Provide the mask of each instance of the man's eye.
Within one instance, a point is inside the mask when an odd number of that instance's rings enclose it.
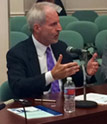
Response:
[[[51,25],[54,26],[58,24],[56,22]]]

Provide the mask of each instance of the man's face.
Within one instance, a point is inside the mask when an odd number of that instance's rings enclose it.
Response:
[[[59,22],[59,18],[57,13],[55,12],[57,11],[49,11],[51,12],[47,12],[46,17],[46,22],[42,25],[39,27],[39,37],[38,35],[39,40],[38,38],[39,42],[40,42],[45,45],[48,46],[48,45],[56,43],[58,40],[59,33],[62,29],[60,23]]]

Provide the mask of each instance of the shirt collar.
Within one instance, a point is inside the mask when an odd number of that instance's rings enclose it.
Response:
[[[33,44],[34,42],[35,47],[37,50],[38,56],[41,56],[45,54],[47,48],[48,47],[42,44],[38,41],[36,39],[32,33]]]

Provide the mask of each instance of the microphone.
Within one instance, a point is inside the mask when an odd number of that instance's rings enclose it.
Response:
[[[6,105],[10,104],[14,102],[14,99],[11,99],[2,103],[0,103],[0,110],[1,110],[6,107]]]
[[[69,54],[73,54],[82,55],[83,53],[87,53],[89,51],[84,49],[73,48],[72,46],[68,46],[70,47],[67,47],[66,52]]]
[[[31,104],[28,100],[22,99],[12,99],[8,100],[2,103],[0,103],[0,110],[4,109],[6,106],[7,105],[12,103],[16,101],[16,102],[20,102],[23,108],[25,117],[25,124],[29,124],[27,122],[27,116],[25,108],[25,106],[30,106]]]
[[[25,99],[15,99],[15,101],[17,101],[22,105],[24,114],[25,116],[25,124],[28,124],[27,118],[27,114],[25,108],[27,106],[31,106],[32,104],[32,103]]]
[[[6,105],[10,104],[16,101],[19,102],[25,106],[30,106],[31,104],[28,100],[22,99],[11,99],[4,102],[1,102],[0,105],[0,110],[1,110],[6,107]]]

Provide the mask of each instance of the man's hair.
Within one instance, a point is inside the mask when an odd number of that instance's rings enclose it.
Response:
[[[36,23],[41,25],[45,23],[46,19],[45,7],[49,6],[50,7],[54,9],[56,10],[54,11],[58,11],[59,7],[59,6],[53,3],[49,2],[42,2],[38,3],[34,3],[33,5],[27,14],[27,21],[29,25],[30,30],[33,32],[34,23],[35,25]]]

